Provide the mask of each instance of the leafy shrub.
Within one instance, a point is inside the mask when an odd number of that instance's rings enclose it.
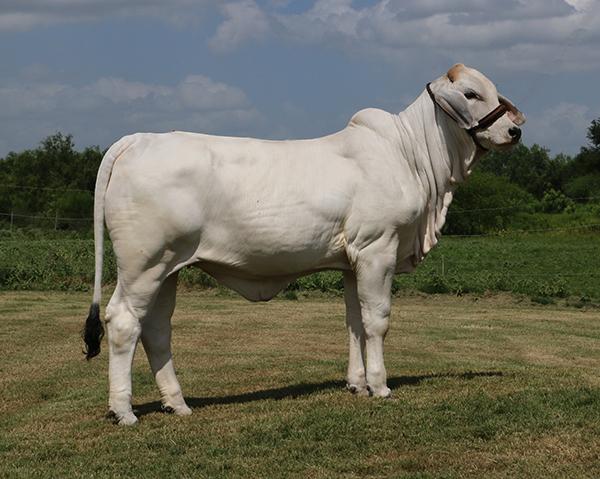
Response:
[[[68,191],[63,193],[56,199],[55,206],[55,210],[61,218],[70,218],[62,221],[57,225],[63,229],[73,229],[82,228],[89,229],[92,223],[91,218],[93,218],[93,209],[94,201],[93,196],[90,192],[82,191]],[[76,221],[79,219],[88,219],[91,221]]]
[[[544,212],[551,213],[559,213],[565,211],[574,209],[574,203],[571,199],[566,196],[561,192],[553,189],[550,189],[545,192],[541,202],[542,208]]]
[[[199,268],[193,267],[188,267],[180,271],[179,276],[179,282],[184,285],[188,287],[198,287],[203,289],[210,288],[215,288],[218,284],[215,279],[203,271]]]
[[[576,177],[567,182],[564,188],[566,194],[572,198],[583,198],[600,197],[600,173],[597,173]]]
[[[530,298],[533,303],[544,305],[554,304],[557,302],[551,298],[544,296],[534,296]]]
[[[453,238],[443,237],[440,244],[413,273],[394,277],[392,291],[420,291],[431,294],[451,293],[455,294],[506,291],[538,297],[586,296],[596,303],[600,298],[600,259],[598,255],[600,236],[593,234],[580,235],[570,232],[556,235],[505,235],[501,237]],[[19,239],[0,241],[0,290],[66,290],[89,291],[93,285],[94,269],[94,248],[92,240],[36,240]],[[343,274],[332,271],[318,273],[300,278],[289,285],[284,295],[291,299],[301,291],[319,291],[340,296],[343,291]],[[180,272],[180,285],[196,289],[220,288],[215,280],[198,268],[188,267]],[[105,247],[103,283],[110,286],[116,282],[116,260],[108,240]]]
[[[428,294],[444,294],[449,293],[451,289],[445,277],[442,276],[437,273],[430,273],[425,279],[419,286],[419,290]]]
[[[484,172],[475,172],[469,180],[458,188],[448,214],[444,232],[448,234],[478,234],[503,230],[509,228],[516,216],[525,212],[533,212],[538,206],[532,195],[503,177]]]
[[[299,300],[298,299],[298,296],[296,291],[286,289],[283,293],[282,295],[284,299],[295,301]]]
[[[297,290],[313,290],[331,293],[341,293],[343,290],[343,277],[342,273],[333,271],[324,271],[326,272],[321,272],[302,277],[291,283],[288,289]]]
[[[538,286],[537,291],[539,296],[554,297],[566,297],[568,294],[567,287],[566,283],[564,279],[560,277],[555,277],[554,279],[545,281]]]

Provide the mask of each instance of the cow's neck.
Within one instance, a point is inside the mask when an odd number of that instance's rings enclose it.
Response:
[[[439,111],[425,91],[406,109],[397,115],[396,119],[399,135],[399,148],[404,161],[408,161],[427,196],[427,207],[418,226],[419,232],[414,251],[414,263],[420,262],[437,242],[442,228],[445,222],[447,210],[452,200],[453,192],[456,186],[467,178],[476,160],[480,156],[474,143],[467,133],[443,112]]]

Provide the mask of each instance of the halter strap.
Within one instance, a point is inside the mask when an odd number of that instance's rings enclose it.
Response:
[[[482,130],[489,128],[494,123],[506,113],[510,110],[504,103],[500,103],[497,107],[479,120],[475,126],[465,130],[471,137],[477,146],[483,150],[489,150],[481,145],[476,136],[476,132]],[[427,83],[426,88],[430,97],[435,104],[451,118],[455,121],[457,121],[454,115],[446,110],[440,103],[438,103],[430,87],[430,83]]]

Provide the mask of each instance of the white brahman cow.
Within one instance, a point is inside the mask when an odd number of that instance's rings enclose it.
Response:
[[[118,264],[118,283],[106,310],[109,352],[109,410],[119,424],[133,424],[131,369],[136,344],[141,337],[166,410],[182,415],[190,414],[173,368],[170,341],[178,270],[193,264],[251,301],[268,301],[296,277],[327,269],[343,271],[347,325],[349,336],[348,389],[354,393],[383,397],[390,396],[383,359],[383,346],[390,315],[390,291],[394,273],[411,272],[437,242],[455,186],[466,178],[477,159],[488,149],[505,148],[518,142],[523,116],[512,103],[498,93],[493,83],[477,70],[458,64],[430,84],[406,110],[396,115],[377,109],[366,109],[355,114],[343,130],[322,138],[292,141],[271,141],[180,132],[126,135],[109,149],[100,166],[96,183],[94,220],[96,269],[93,302],[84,332],[88,359],[98,354],[104,330],[99,315],[103,253],[103,219],[108,229]]]

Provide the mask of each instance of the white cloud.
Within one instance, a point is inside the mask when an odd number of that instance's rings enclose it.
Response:
[[[235,135],[256,133],[256,128],[264,123],[262,116],[240,88],[216,81],[204,75],[189,75],[175,85],[157,85],[111,77],[101,78],[91,83],[80,86],[62,83],[33,81],[29,83],[0,86],[0,129],[5,140],[0,155],[4,155],[8,149],[18,150],[36,143],[45,136],[59,130],[73,134],[81,145],[100,144],[105,147],[116,138],[135,131],[156,131],[183,130]]]
[[[177,88],[177,94],[184,108],[204,110],[207,109],[233,109],[241,107],[247,104],[246,96],[243,91],[238,88],[221,83],[215,82],[206,76],[200,75],[192,75],[185,78]]]
[[[189,22],[205,13],[208,7],[212,7],[219,2],[215,0],[171,0],[167,2],[160,0],[3,0],[0,4],[0,31],[7,30],[29,30],[35,27],[54,24],[97,20],[108,17],[135,16],[153,16],[177,24]]]
[[[590,10],[593,6],[595,1],[598,1],[596,0],[565,0],[566,2],[578,11],[580,11],[584,12]]]
[[[175,111],[233,110],[247,107],[249,102],[244,92],[239,88],[215,81],[203,75],[189,75],[175,86],[157,85],[129,81],[112,77],[101,78],[90,84],[79,87],[60,83],[34,83],[0,87],[0,117],[9,117],[31,112],[43,113],[58,110],[93,110],[111,105],[119,105],[124,108],[152,107],[162,110]]]
[[[275,40],[338,48],[346,53],[381,57],[392,64],[425,56],[452,59],[467,59],[484,68],[497,64],[504,69],[536,71],[551,64],[553,71],[584,71],[600,67],[600,13],[600,0],[432,0],[382,0],[367,3],[348,0],[317,0],[308,8],[297,13],[289,13],[288,7],[294,6],[293,12],[298,12],[298,4],[285,0],[263,0],[260,4],[253,0],[222,1],[214,0],[174,0],[167,2],[160,0],[2,0],[0,4],[0,30],[31,29],[37,26],[65,22],[90,21],[108,17],[131,16],[151,16],[180,24],[204,17],[217,8],[223,17],[208,45],[215,51],[227,52],[249,42],[260,41],[268,37]]]
[[[147,84],[140,82],[135,82],[127,81],[119,78],[109,77],[107,78],[101,78],[92,84],[81,89],[81,93],[88,93],[93,96],[98,96],[113,103],[121,103],[133,101],[146,98],[152,95],[157,95],[162,96],[170,94],[171,90],[169,87]]]
[[[410,55],[421,56],[425,53],[449,57],[473,58],[476,64],[486,66],[499,64],[502,68],[520,70],[537,70],[552,64],[553,71],[589,70],[600,67],[600,55],[595,54],[600,42],[600,3],[588,0],[509,0],[502,2],[491,0],[408,0],[401,2],[382,0],[370,6],[358,8],[352,0],[317,0],[311,8],[300,13],[292,14],[260,9],[254,1],[247,0],[223,6],[224,19],[210,43],[213,48],[222,51],[231,50],[246,41],[260,39],[269,34],[291,42],[335,47],[352,54],[377,55],[391,62],[398,62]]]
[[[7,30],[28,30],[38,25],[42,25],[50,22],[52,18],[47,15],[41,14],[19,13],[9,13],[0,13],[0,31]]]
[[[248,40],[255,40],[263,38],[269,29],[269,22],[266,15],[258,6],[254,0],[244,0],[234,3],[226,3],[221,9],[225,19],[218,28],[216,33],[211,39],[209,43],[214,50],[221,51],[226,51],[231,50]]]

